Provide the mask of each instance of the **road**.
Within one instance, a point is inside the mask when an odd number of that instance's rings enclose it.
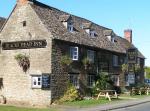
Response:
[[[110,110],[113,111],[150,111],[150,102],[142,104],[141,104],[134,106],[120,109]]]

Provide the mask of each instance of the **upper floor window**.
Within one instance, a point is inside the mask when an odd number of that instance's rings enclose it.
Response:
[[[113,55],[113,66],[118,66],[118,58],[120,58],[116,55]]]
[[[72,21],[68,21],[67,24],[67,29],[69,32],[73,32],[73,22]]]
[[[90,30],[90,33],[89,31],[90,36],[94,38],[95,36],[96,38],[96,32],[94,30]]]
[[[137,58],[137,64],[140,64],[140,58]]]
[[[107,35],[108,40],[112,42],[113,44],[115,42],[115,38],[113,36],[109,35],[108,37]]]
[[[72,60],[78,60],[78,47],[70,47],[70,53]]]
[[[87,58],[90,60],[88,61],[94,63],[94,58],[95,54],[94,56],[95,51],[91,50],[87,50]]]

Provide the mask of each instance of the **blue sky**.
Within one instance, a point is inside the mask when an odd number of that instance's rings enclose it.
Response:
[[[128,28],[133,30],[133,42],[140,51],[144,54],[147,59],[146,60],[146,65],[150,67],[150,46],[147,45],[150,44],[150,39],[149,35],[150,31],[150,12],[149,14],[150,8],[150,0],[38,0],[40,1],[54,7],[70,13],[79,16],[90,20],[100,25],[113,29],[115,33],[116,33],[121,36],[125,35],[124,34],[123,31]],[[8,17],[14,6],[16,2],[16,0],[1,0],[0,5],[0,16],[4,17]]]

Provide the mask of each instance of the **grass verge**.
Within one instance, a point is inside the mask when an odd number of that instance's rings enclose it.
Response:
[[[59,111],[53,108],[42,109],[30,108],[17,107],[13,106],[0,106],[0,111]]]

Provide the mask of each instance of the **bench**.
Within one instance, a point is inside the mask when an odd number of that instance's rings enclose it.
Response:
[[[111,101],[111,98],[115,98],[113,97],[118,98],[119,95],[117,94],[116,90],[100,90],[100,91],[97,97],[97,101],[100,97],[103,97],[108,98],[109,101]]]

